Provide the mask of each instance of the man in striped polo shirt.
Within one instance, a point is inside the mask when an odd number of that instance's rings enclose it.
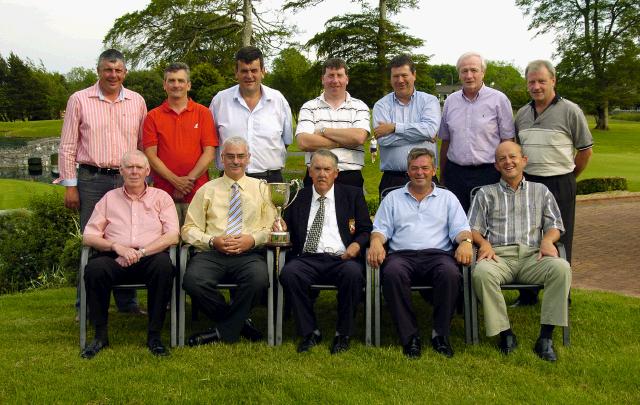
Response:
[[[556,77],[555,68],[548,60],[537,60],[529,63],[525,71],[528,90],[533,101],[519,109],[515,119],[517,140],[522,146],[524,154],[530,159],[525,171],[528,180],[545,184],[554,196],[558,204],[566,231],[559,241],[564,244],[568,262],[572,260],[572,245],[575,215],[576,187],[576,179],[586,168],[592,153],[593,139],[583,112],[576,104],[557,95],[555,89]],[[525,305],[537,303],[537,294],[530,296],[521,290],[521,297],[518,302]]]
[[[75,93],[69,98],[63,125],[59,150],[60,177],[53,182],[65,186],[65,206],[72,209],[80,209],[80,228],[83,232],[97,202],[109,191],[122,186],[123,182],[119,170],[120,160],[124,153],[141,148],[143,121],[147,112],[145,101],[140,94],[124,88],[123,84],[127,71],[123,54],[115,49],[108,49],[99,56],[97,70],[99,80],[95,85]],[[119,290],[114,294],[120,312],[142,313],[135,299],[135,290]]]
[[[523,172],[528,160],[520,146],[512,142],[504,142],[499,145],[495,153],[496,161],[495,166],[501,175],[500,183],[484,186],[478,191],[470,208],[469,219],[474,242],[478,247],[477,263],[471,277],[477,298],[483,303],[486,334],[490,336],[500,335],[498,347],[506,356],[517,347],[516,337],[511,328],[504,299],[500,286],[513,282],[544,284],[545,292],[541,310],[541,324],[540,335],[534,347],[535,353],[545,361],[556,361],[556,356],[552,342],[554,325],[568,326],[568,296],[571,283],[571,271],[569,263],[558,255],[555,245],[564,229],[559,209],[553,196],[545,185],[525,180]]]
[[[364,182],[361,172],[364,162],[364,149],[363,145],[369,134],[370,128],[370,120],[369,109],[365,103],[358,99],[352,97],[346,90],[349,81],[347,64],[342,59],[332,58],[324,62],[323,67],[322,83],[324,90],[321,95],[305,103],[301,108],[298,118],[296,133],[296,141],[300,149],[306,152],[305,161],[309,167],[312,152],[321,149],[330,149],[339,159],[338,166],[339,172],[336,182],[362,188]],[[307,170],[304,182],[308,187],[312,182]]]

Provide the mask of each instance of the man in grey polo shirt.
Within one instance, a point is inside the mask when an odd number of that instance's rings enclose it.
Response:
[[[440,165],[441,183],[457,196],[465,212],[469,211],[471,190],[478,186],[495,183],[499,178],[499,174],[494,167],[494,152],[499,143],[513,138],[515,134],[511,104],[506,95],[499,91],[486,86],[483,81],[487,64],[480,54],[468,51],[457,60],[457,68],[462,89],[450,95],[445,102],[438,136],[442,139]]]
[[[560,240],[565,246],[567,259],[571,264],[573,234],[575,217],[576,179],[586,167],[592,154],[593,139],[583,112],[576,104],[557,95],[555,89],[556,78],[555,69],[549,61],[537,60],[529,63],[525,71],[528,89],[532,101],[520,109],[516,115],[515,120],[517,139],[522,146],[524,154],[530,158],[525,171],[527,180],[545,184],[554,196],[560,209],[565,230]],[[525,304],[538,299],[532,300],[521,292],[520,303]]]

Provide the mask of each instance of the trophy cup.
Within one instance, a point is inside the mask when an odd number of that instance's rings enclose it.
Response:
[[[294,179],[287,183],[265,183],[269,190],[271,201],[276,208],[277,212],[276,221],[279,225],[282,220],[282,211],[291,205],[297,196],[299,191],[302,187],[299,179]],[[289,232],[279,230],[281,231],[271,231],[269,239],[269,244],[272,246],[286,246],[290,245],[290,236]],[[295,185],[296,189],[295,195],[291,199],[291,187]]]

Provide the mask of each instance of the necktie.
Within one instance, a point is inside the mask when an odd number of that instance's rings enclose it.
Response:
[[[317,212],[315,216],[308,234],[303,250],[304,253],[316,253],[322,231],[323,224],[324,220],[325,204],[326,196],[322,196],[318,198],[319,203],[319,207]]]
[[[242,212],[240,195],[238,183],[234,183],[231,187],[231,193],[227,225],[225,234],[229,235],[240,235],[242,228]]]

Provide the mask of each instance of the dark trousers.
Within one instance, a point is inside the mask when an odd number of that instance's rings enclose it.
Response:
[[[364,183],[364,180],[362,176],[361,170],[346,170],[342,171],[339,171],[338,175],[335,181],[335,183],[350,185],[355,187],[362,188]],[[312,180],[307,169],[303,182],[305,187],[312,185]]]
[[[89,220],[98,201],[109,191],[123,185],[123,178],[119,175],[110,175],[94,173],[81,166],[78,170],[78,180],[77,184],[80,201],[80,229],[82,233]],[[126,312],[137,306],[136,290],[119,290],[114,292],[114,296],[117,307],[121,312]],[[75,306],[79,306],[78,298]]]
[[[550,176],[546,177],[531,175],[525,173],[525,178],[529,181],[542,183],[547,186],[553,195],[559,207],[563,223],[566,232],[561,236],[559,242],[563,243],[565,248],[568,262],[571,263],[572,253],[572,246],[575,218],[575,208],[577,188],[575,175],[572,173],[556,176]]]
[[[287,299],[291,304],[299,336],[305,336],[317,329],[317,322],[313,307],[315,301],[310,294],[310,285],[315,284],[331,284],[337,286],[338,315],[336,330],[339,334],[352,336],[354,331],[354,319],[365,281],[363,274],[364,270],[363,265],[355,259],[344,260],[337,256],[326,254],[311,254],[294,258],[286,263],[280,275],[280,281],[283,286]]]
[[[446,164],[443,179],[445,187],[455,194],[460,202],[465,212],[468,212],[471,204],[470,197],[470,193],[473,188],[480,186],[497,183],[500,178],[500,173],[497,171],[492,163],[473,166],[462,166],[448,160]]]
[[[451,320],[453,316],[462,281],[462,277],[456,261],[450,253],[435,249],[427,249],[418,251],[403,251],[390,253],[382,264],[381,271],[383,293],[388,305],[402,345],[406,345],[411,337],[418,334],[418,329],[416,316],[412,308],[411,297],[411,284],[433,286],[433,328],[438,335],[449,336]]]
[[[386,189],[392,187],[399,187],[403,186],[411,180],[406,172],[396,171],[384,171],[379,185],[379,200],[382,201],[382,192]],[[432,180],[438,185],[438,179],[435,175]]]
[[[215,251],[205,251],[194,255],[190,260],[183,281],[183,287],[202,311],[215,322],[222,339],[227,342],[236,342],[239,338],[240,332],[255,302],[262,292],[267,289],[269,284],[267,267],[264,252],[260,251],[252,251],[238,255],[225,255]],[[216,287],[219,283],[234,283],[239,285],[234,292],[231,302],[227,303],[224,297]]]
[[[149,322],[148,327],[149,336],[159,336],[164,322],[167,305],[171,297],[172,286],[174,271],[168,252],[163,252],[142,258],[139,262],[123,269],[116,261],[117,254],[111,252],[99,253],[88,261],[84,274],[89,310],[89,317],[93,325],[97,328],[106,326],[108,321],[108,310],[112,286],[116,284],[133,284],[142,283],[146,284],[148,291],[147,301]]]
[[[268,170],[268,171],[256,173],[246,173],[247,176],[267,181],[267,183],[280,183],[284,182],[281,170]]]

